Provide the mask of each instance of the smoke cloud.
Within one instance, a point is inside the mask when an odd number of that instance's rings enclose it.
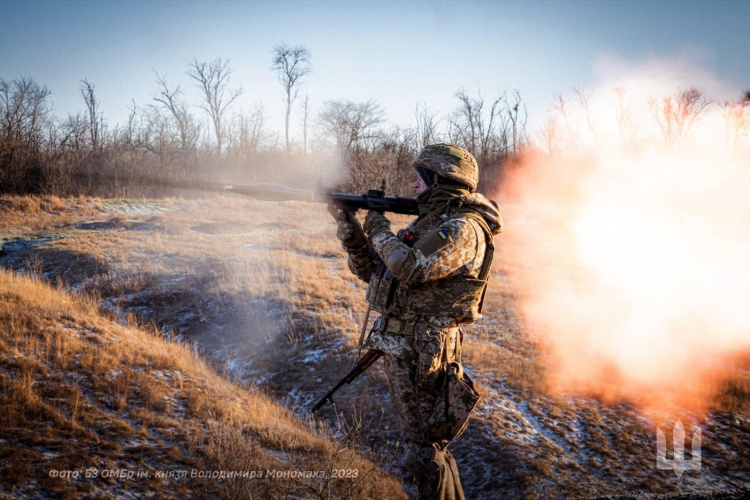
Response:
[[[527,330],[549,348],[552,364],[552,385],[561,391],[594,393],[608,399],[624,397],[652,410],[678,406],[704,409],[730,372],[730,360],[750,347],[750,104],[742,99],[713,101],[696,89],[700,83],[723,96],[727,90],[716,78],[683,60],[673,62],[655,60],[635,67],[609,61],[602,65],[602,81],[593,92],[574,91],[559,98],[538,137],[538,147],[524,153],[511,171],[500,196],[511,214],[503,237],[519,289],[520,305]]]

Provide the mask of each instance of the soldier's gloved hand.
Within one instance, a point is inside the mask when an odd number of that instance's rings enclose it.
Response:
[[[384,231],[390,231],[390,221],[381,214],[374,211],[369,211],[366,217],[364,225],[364,231],[370,240],[376,235]]]
[[[366,243],[366,237],[359,222],[356,218],[353,213],[339,209],[332,205],[329,205],[329,211],[337,221],[337,231],[336,236],[345,246],[350,247],[360,246]]]

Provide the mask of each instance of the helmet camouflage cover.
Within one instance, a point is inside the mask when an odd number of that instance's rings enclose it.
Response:
[[[479,175],[477,162],[473,155],[463,148],[455,145],[443,143],[429,145],[422,149],[413,163],[413,168],[422,167],[444,177],[467,185],[472,192],[476,189]]]

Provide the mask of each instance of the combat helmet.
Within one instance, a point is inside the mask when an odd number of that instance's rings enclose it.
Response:
[[[472,192],[476,189],[479,175],[477,162],[473,155],[463,148],[452,144],[440,143],[426,146],[422,149],[413,163],[414,169],[425,169],[435,173],[442,177],[468,186]]]

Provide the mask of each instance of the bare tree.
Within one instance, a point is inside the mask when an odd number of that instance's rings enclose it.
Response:
[[[85,78],[81,82],[80,91],[87,108],[88,124],[88,129],[92,150],[97,151],[101,145],[101,136],[103,131],[104,123],[103,117],[99,114],[99,108],[100,102],[96,97],[94,91],[96,87]]]
[[[182,151],[186,151],[195,149],[198,136],[200,132],[200,127],[196,124],[193,116],[189,113],[187,103],[181,98],[182,92],[179,85],[171,91],[166,83],[166,79],[156,73],[159,94],[153,97],[154,101],[160,104],[171,116],[177,128],[180,139],[180,147]]]
[[[558,128],[558,117],[554,115],[548,115],[545,121],[539,129],[538,134],[538,139],[544,147],[548,154],[552,154],[555,149],[556,139]]]
[[[513,103],[506,101],[506,111],[508,119],[511,125],[511,152],[518,153],[521,146],[529,142],[528,137],[527,130],[528,112],[525,104],[522,105],[522,99],[518,90],[513,90]]]
[[[661,99],[653,99],[649,101],[654,116],[661,129],[666,143],[668,147],[673,147],[681,142],[687,135],[692,127],[701,115],[705,112],[712,101],[708,100],[701,91],[693,88],[679,92],[676,96],[668,96]]]
[[[142,146],[148,151],[158,158],[158,164],[163,167],[171,167],[177,160],[177,149],[174,144],[175,143],[173,131],[169,118],[162,113],[158,107],[154,106],[148,106],[144,111],[143,117],[145,124]]]
[[[11,81],[0,79],[0,191],[9,192],[39,192],[44,172],[40,171],[44,160],[45,140],[48,136],[43,130],[48,123],[47,116],[51,108],[46,98],[51,94],[46,86],[40,85],[27,76]]]
[[[88,127],[87,120],[79,113],[75,115],[69,114],[66,119],[61,125],[64,135],[61,145],[63,147],[70,151],[77,152],[85,150],[88,131]]]
[[[318,120],[325,133],[334,140],[338,151],[344,157],[355,147],[367,147],[369,143],[377,135],[377,128],[384,120],[383,110],[379,104],[373,101],[369,101],[362,103],[356,103],[346,100],[326,101]]]
[[[417,144],[415,145],[418,149],[434,143],[438,142],[437,135],[437,127],[440,120],[436,120],[437,113],[431,113],[428,109],[426,104],[421,102],[416,105],[415,117],[416,121],[416,127],[415,131]]]
[[[750,90],[744,92],[737,101],[727,101],[722,104],[723,111],[727,132],[727,142],[730,149],[734,149],[741,143],[743,139],[750,137]]]
[[[448,136],[450,141],[467,148],[476,158],[480,166],[480,185],[486,188],[495,185],[502,180],[505,162],[511,153],[517,152],[520,145],[527,140],[525,127],[527,116],[525,106],[521,105],[520,95],[517,90],[513,94],[513,100],[509,101],[507,93],[503,92],[488,105],[479,90],[476,98],[469,96],[462,88],[455,95],[461,103],[448,118],[449,129]]]
[[[599,132],[594,124],[592,120],[591,109],[593,101],[593,92],[579,87],[574,87],[572,88],[574,102],[578,104],[585,114],[586,124],[593,137],[595,143],[598,142]]]
[[[308,50],[302,46],[290,47],[284,43],[280,43],[274,47],[273,69],[276,71],[280,82],[284,88],[286,109],[285,127],[286,147],[287,154],[291,152],[291,147],[289,133],[291,109],[293,103],[297,97],[301,79],[308,75],[311,71],[310,64],[310,54]]]
[[[525,140],[526,113],[525,108],[521,106],[520,94],[515,90],[514,95],[514,101],[510,103],[505,92],[501,93],[487,108],[485,98],[478,92],[476,98],[470,97],[462,88],[455,95],[461,103],[448,118],[449,126],[449,139],[453,142],[464,146],[475,155],[480,163],[493,162],[504,159],[512,151],[516,151],[521,141]]]
[[[218,154],[221,155],[224,135],[224,119],[227,110],[242,92],[241,88],[228,90],[229,79],[232,72],[228,60],[224,61],[219,58],[209,63],[194,60],[190,65],[190,69],[187,74],[193,79],[203,95],[203,102],[199,107],[208,113],[214,127]]]
[[[568,102],[562,93],[554,93],[554,103],[552,106],[552,110],[556,112],[562,119],[565,125],[566,130],[569,142],[569,147],[574,150],[578,148],[578,142],[571,126],[569,115],[569,109]]]
[[[132,150],[132,149],[136,148],[139,141],[139,131],[138,108],[133,98],[132,101],[132,106],[127,108],[129,110],[127,123],[122,132],[122,140],[125,147]]]
[[[461,102],[461,106],[452,113],[449,117],[449,134],[451,142],[456,143],[463,144],[476,156],[480,149],[481,137],[485,131],[484,120],[482,110],[484,106],[484,100],[481,96],[477,99],[470,99],[465,90],[461,89],[454,95]]]
[[[306,95],[304,100],[303,107],[303,154],[307,155],[308,129],[308,125],[310,113],[309,96]]]
[[[266,138],[266,133],[264,127],[265,117],[263,105],[257,105],[249,114],[241,112],[233,116],[232,123],[232,132],[229,137],[230,143],[228,149],[228,154],[241,159],[246,159],[252,155],[257,154]]]
[[[47,99],[51,93],[46,86],[40,85],[27,76],[11,81],[0,79],[0,129],[1,134],[0,145],[0,157],[7,159],[12,158],[14,151],[24,144],[31,145],[38,144],[41,138],[41,131],[42,125],[50,109]]]

